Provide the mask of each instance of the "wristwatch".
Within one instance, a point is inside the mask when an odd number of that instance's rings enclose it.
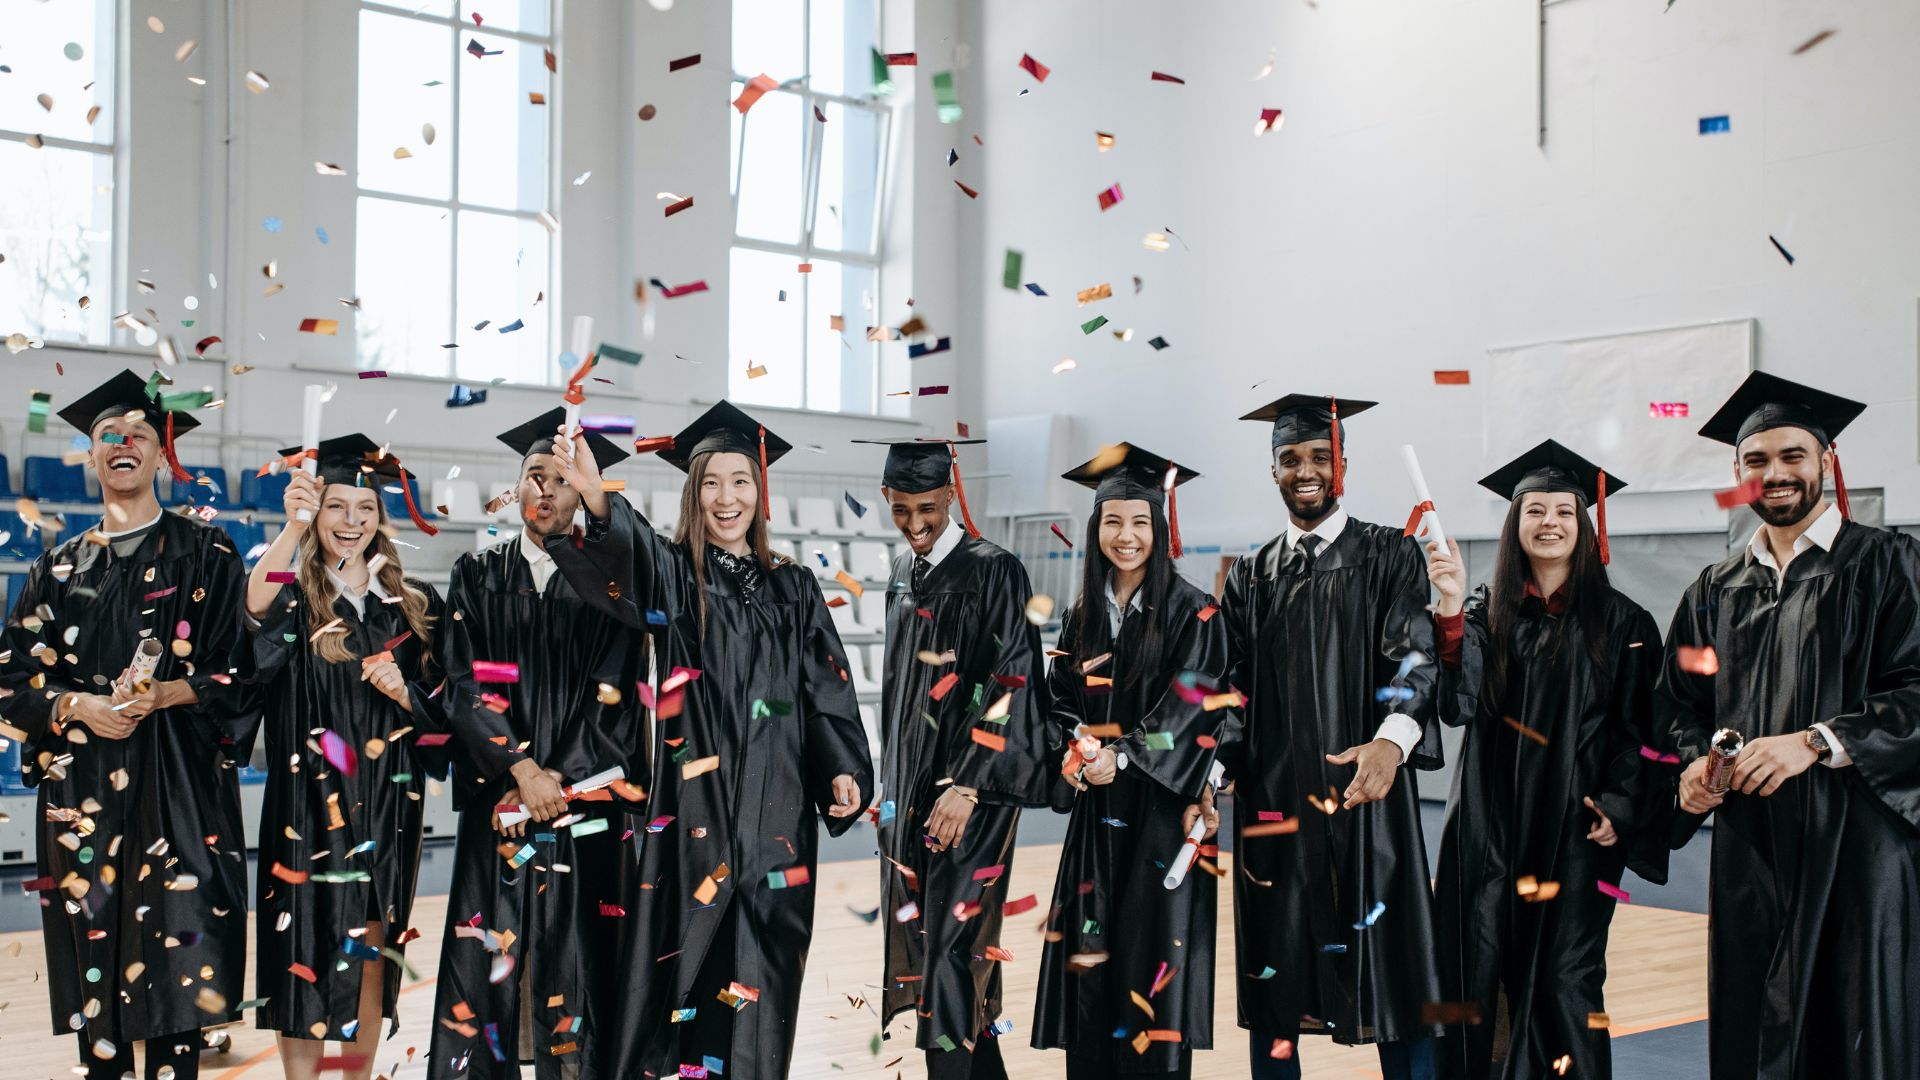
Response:
[[[1805,744],[1816,754],[1816,760],[1823,763],[1830,759],[1832,752],[1832,748],[1828,741],[1818,728],[1810,727],[1804,733]]]

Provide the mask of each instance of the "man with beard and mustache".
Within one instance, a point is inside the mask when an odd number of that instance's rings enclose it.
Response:
[[[1302,1032],[1330,1035],[1342,1044],[1376,1043],[1387,1080],[1433,1076],[1435,1026],[1422,1010],[1439,996],[1431,894],[1415,783],[1397,781],[1401,767],[1438,768],[1441,750],[1434,709],[1433,633],[1424,560],[1417,543],[1398,529],[1352,520],[1339,504],[1344,484],[1343,421],[1375,403],[1291,394],[1241,418],[1272,423],[1272,475],[1290,514],[1286,531],[1232,566],[1221,607],[1229,638],[1230,679],[1247,697],[1243,734],[1222,744],[1220,755],[1236,785],[1235,906],[1240,1025],[1251,1030],[1255,1080],[1300,1077],[1299,1056],[1289,1045]]]
[[[1865,1077],[1920,1076],[1920,796],[1920,541],[1852,521],[1833,438],[1865,409],[1865,405],[1756,371],[1699,433],[1736,447],[1735,472],[1763,523],[1739,552],[1703,571],[1682,597],[1670,630],[1656,703],[1681,761],[1680,808],[1695,816],[1714,811],[1709,937],[1709,1053],[1714,1078]],[[1710,741],[1722,726],[1744,734],[1727,792],[1717,795],[1705,786]]]
[[[447,683],[444,696],[454,742],[453,795],[460,814],[427,1073],[431,1077],[521,1077],[523,1061],[542,1079],[605,1076],[599,1064],[612,1022],[602,1013],[617,980],[636,959],[618,956],[630,847],[624,810],[641,794],[648,758],[645,722],[634,687],[643,674],[645,635],[596,610],[557,570],[553,552],[577,542],[572,523],[584,494],[567,483],[554,452],[564,410],[556,408],[498,437],[523,458],[516,495],[524,528],[489,549],[462,555],[452,568],[445,621],[439,635]],[[602,435],[576,435],[573,448],[606,468],[629,456]],[[629,780],[582,793],[572,787],[618,766]]]

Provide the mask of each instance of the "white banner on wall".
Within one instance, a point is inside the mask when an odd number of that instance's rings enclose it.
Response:
[[[1753,368],[1756,322],[1745,320],[1489,350],[1484,388],[1483,433],[1487,462],[1503,463],[1550,437],[1628,480],[1636,492],[1687,491],[1727,487],[1731,477],[1731,450],[1695,434]]]

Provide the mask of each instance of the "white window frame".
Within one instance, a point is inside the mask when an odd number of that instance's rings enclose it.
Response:
[[[801,99],[800,121],[806,130],[803,138],[801,239],[797,244],[743,236],[738,227],[740,184],[746,161],[746,147],[754,113],[744,114],[733,150],[735,161],[731,181],[734,221],[732,248],[792,256],[800,263],[823,261],[869,268],[873,273],[875,319],[883,308],[885,246],[888,200],[893,168],[892,144],[894,108],[877,97],[826,93],[811,89],[812,65],[812,0],[794,0],[801,7],[801,50],[806,74],[767,93],[793,94]],[[880,124],[874,212],[868,253],[816,248],[815,237],[823,125],[814,119],[814,108],[828,103],[873,114]],[[879,378],[879,343],[865,341],[864,326],[859,332],[869,370],[870,391],[863,410],[852,415],[881,415],[882,389]],[[820,410],[808,405],[809,384],[807,330],[803,317],[800,339],[801,366],[798,404],[773,406],[841,415],[850,413],[843,396],[840,409]],[[802,274],[797,288],[800,311],[810,311],[811,274]],[[749,83],[757,75],[733,73],[735,87]]]
[[[97,301],[102,290],[109,297],[108,311],[123,311],[126,289],[118,269],[126,263],[126,239],[122,231],[126,206],[126,160],[119,152],[125,127],[126,86],[129,80],[129,64],[123,48],[128,36],[129,5],[120,2],[112,5],[110,60],[108,65],[112,71],[112,123],[108,141],[102,144],[0,128],[0,140],[25,144],[37,137],[43,150],[78,150],[108,157],[114,189],[108,223],[108,262],[99,279],[102,288],[91,293]],[[43,334],[40,339],[48,345],[70,348],[112,348],[116,332],[124,332],[118,322],[108,321],[106,340],[93,341],[83,338],[72,339]]]
[[[358,0],[358,11],[377,13],[452,28],[448,146],[450,183],[448,199],[440,199],[364,188],[359,186],[356,168],[355,199],[370,198],[445,209],[450,215],[448,262],[449,306],[446,341],[459,340],[459,214],[468,209],[537,223],[542,213],[550,211],[557,193],[560,119],[556,94],[549,96],[545,152],[547,160],[545,206],[535,211],[460,201],[460,150],[463,32],[470,31],[555,51],[560,32],[561,2],[549,0],[548,32],[544,35],[483,25],[477,27],[460,15],[466,0],[455,0],[450,15],[442,16],[375,0]],[[551,233],[545,294],[550,311],[561,311],[558,268],[561,264],[561,231]],[[457,350],[445,349],[443,378],[459,379]],[[541,346],[548,355],[554,355],[559,319],[548,319],[548,340]],[[356,367],[367,368],[370,361],[359,356],[356,343]],[[356,138],[358,130],[358,111],[365,104],[356,102]],[[548,371],[544,383],[557,386]],[[522,380],[508,380],[515,385],[530,385]]]

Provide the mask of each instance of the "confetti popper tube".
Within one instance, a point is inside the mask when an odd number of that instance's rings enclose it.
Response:
[[[325,387],[320,384],[307,384],[304,389],[303,403],[302,446],[309,454],[302,460],[302,468],[310,475],[317,475],[317,457],[314,453],[320,440],[321,420]],[[310,511],[303,509],[297,512],[297,520],[310,523],[313,519]]]
[[[1175,890],[1181,885],[1197,858],[1201,842],[1204,838],[1206,826],[1206,815],[1203,813],[1196,816],[1196,820],[1183,841],[1181,849],[1172,862],[1163,881],[1164,887],[1168,890]]]
[[[592,316],[576,315],[572,321],[570,345],[570,352],[583,370],[571,374],[575,375],[564,398],[565,405],[564,436],[570,441],[577,432],[580,413],[584,398],[578,387],[579,377],[583,377],[592,335],[593,321]]]
[[[1729,789],[1735,762],[1744,745],[1744,735],[1732,728],[1724,728],[1716,732],[1710,744],[1707,756],[1708,764],[1704,783],[1708,791],[1715,795],[1724,795]]]
[[[153,677],[164,651],[162,644],[157,639],[149,638],[141,641],[137,647],[129,668],[129,684],[136,694],[145,693],[152,685]]]
[[[1431,495],[1413,447],[1409,444],[1403,444],[1401,451],[1404,464],[1415,491],[1417,502],[1424,506],[1431,506]],[[1440,551],[1449,551],[1446,539],[1436,511],[1429,508],[1422,512],[1422,526],[1432,542],[1437,544]]]

